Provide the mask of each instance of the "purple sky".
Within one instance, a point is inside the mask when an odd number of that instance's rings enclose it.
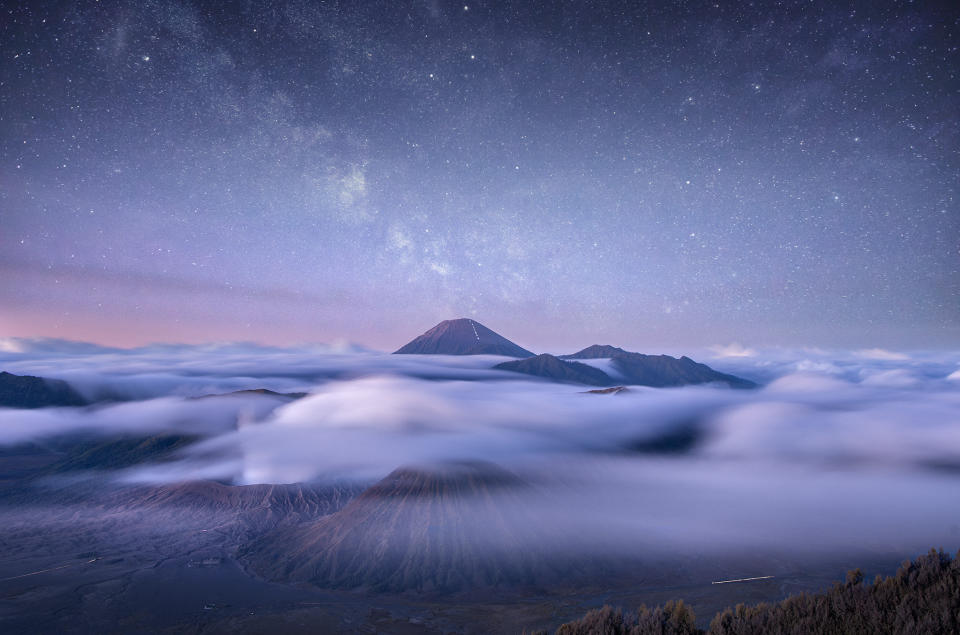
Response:
[[[0,336],[51,336],[123,345],[160,341],[248,340],[279,344],[346,339],[392,350],[444,318],[472,317],[528,348],[562,350],[599,342],[638,348],[726,343],[943,348],[960,342],[960,148],[959,9],[866,2],[843,5],[791,1],[769,8],[693,2],[667,9],[599,2],[440,3],[368,2],[329,6],[289,0],[241,9],[221,3],[159,1],[26,4],[3,10],[0,43]]]

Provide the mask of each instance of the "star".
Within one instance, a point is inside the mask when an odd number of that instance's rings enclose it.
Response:
[[[153,252],[153,239],[184,246],[170,266],[170,279],[194,280],[201,265],[211,281],[238,275],[237,285],[266,287],[294,274],[315,298],[349,289],[341,304],[347,316],[360,289],[374,316],[403,305],[406,319],[427,322],[423,297],[469,313],[471,297],[528,297],[532,307],[564,306],[594,288],[592,307],[572,309],[565,327],[583,323],[589,311],[659,311],[634,299],[661,295],[677,316],[683,304],[671,289],[689,289],[692,313],[722,315],[735,302],[706,292],[738,271],[746,291],[761,278],[787,279],[829,308],[809,321],[772,301],[755,320],[770,338],[792,337],[798,325],[829,341],[868,313],[898,316],[876,332],[896,335],[906,327],[939,339],[956,327],[956,275],[956,198],[950,179],[955,78],[934,20],[940,13],[917,6],[889,8],[866,17],[825,5],[812,32],[743,12],[666,5],[653,16],[597,11],[584,23],[559,3],[511,3],[509,23],[488,5],[426,3],[429,19],[410,30],[389,28],[406,10],[367,11],[358,3],[328,3],[308,10],[293,0],[278,0],[275,10],[186,11],[165,17],[149,3],[133,3],[118,17],[77,3],[66,26],[56,19],[10,22],[11,36],[0,40],[0,57],[15,69],[0,78],[11,116],[0,136],[0,171],[13,169],[17,186],[4,191],[12,227],[33,236],[16,252],[36,251],[23,261],[67,261],[66,244],[88,244],[73,260],[86,272],[105,245],[124,238],[110,257],[110,281],[139,270],[138,254]],[[794,274],[798,252],[842,272],[830,293],[859,299],[834,310],[812,267]],[[315,338],[309,307],[289,306],[297,337]],[[522,306],[477,304],[479,314],[508,325]],[[445,287],[422,277],[415,255],[448,268]],[[909,38],[851,42],[844,34],[882,33],[916,25]],[[3,281],[0,307],[31,293],[28,280]],[[840,236],[861,235],[865,225],[872,257],[843,247]],[[259,337],[274,338],[263,306],[227,307],[256,314]],[[579,228],[583,244],[624,262],[615,270],[592,249],[564,251]],[[217,252],[219,235],[246,237],[243,250]],[[156,307],[173,314],[183,298],[162,289]],[[394,231],[409,238],[411,246],[380,253]],[[683,267],[670,267],[673,246],[687,250]],[[780,250],[794,236],[815,247]],[[901,296],[877,287],[883,274]],[[717,58],[717,42],[736,42]],[[715,328],[741,328],[740,323],[718,321]],[[602,327],[627,328],[611,317]],[[671,273],[630,277],[630,271]],[[925,253],[922,265],[905,254]],[[282,262],[274,254],[300,254]]]

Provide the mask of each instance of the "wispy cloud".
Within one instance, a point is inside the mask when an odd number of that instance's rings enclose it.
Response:
[[[890,360],[897,361],[909,359],[909,355],[880,348],[871,348],[869,349],[862,349],[855,352],[858,356],[866,359],[883,360]]]
[[[732,357],[753,357],[757,354],[756,350],[744,346],[738,343],[731,343],[726,345],[718,345],[711,347],[711,350],[717,358]]]

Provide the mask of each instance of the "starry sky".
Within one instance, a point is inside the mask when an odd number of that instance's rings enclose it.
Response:
[[[0,335],[61,337],[118,345],[239,340],[273,343],[348,340],[392,350],[444,318],[471,317],[529,348],[560,351],[599,342],[643,349],[736,342],[748,345],[955,347],[960,337],[960,6],[920,2],[471,2],[76,1],[3,3],[0,30]]]

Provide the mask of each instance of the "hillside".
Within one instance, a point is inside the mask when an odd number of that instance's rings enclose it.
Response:
[[[439,467],[398,469],[346,505],[341,511],[314,522],[278,530],[247,546],[240,554],[251,570],[268,579],[289,582],[306,582],[319,587],[384,591],[452,592],[505,586],[531,586],[565,583],[581,567],[571,557],[560,563],[542,548],[548,533],[537,519],[526,513],[515,493],[528,486],[511,473],[489,464],[460,464]]]
[[[710,383],[723,383],[735,388],[756,388],[755,383],[745,379],[716,371],[705,364],[699,363],[685,356],[678,358],[666,355],[650,355],[626,351],[620,348],[607,345],[592,345],[574,354],[559,356],[565,360],[590,359],[612,359],[614,369],[623,377],[622,384],[658,387],[669,387]]]
[[[548,354],[542,354],[527,359],[501,363],[493,367],[498,370],[506,370],[548,379],[553,381],[598,386],[609,386],[618,383],[601,370],[579,362],[568,362]]]
[[[86,405],[87,401],[65,381],[31,376],[25,376],[15,375],[8,372],[0,372],[0,407],[19,408],[38,408],[54,406],[79,406]]]

